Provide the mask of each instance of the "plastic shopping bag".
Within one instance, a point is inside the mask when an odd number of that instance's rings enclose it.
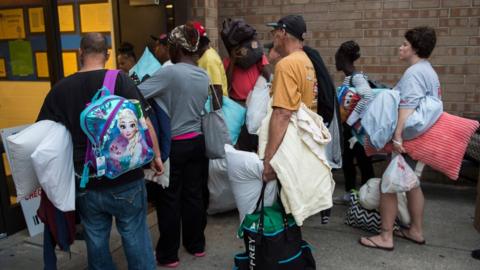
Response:
[[[396,154],[392,159],[382,177],[382,182],[381,187],[382,193],[393,193],[406,192],[414,188],[419,186],[420,183],[418,177],[410,166],[406,162],[402,155]]]

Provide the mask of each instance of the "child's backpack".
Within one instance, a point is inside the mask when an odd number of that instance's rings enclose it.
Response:
[[[97,91],[91,102],[82,112],[80,117],[81,127],[87,137],[87,149],[80,187],[85,188],[89,178],[90,167],[96,169],[96,173],[94,177],[100,177],[105,176],[110,179],[114,179],[123,174],[134,169],[139,168],[148,163],[153,159],[154,155],[152,148],[152,141],[143,114],[139,101],[135,100],[129,100],[119,96],[114,95],[116,78],[119,70],[108,70],[105,76],[103,87]]]

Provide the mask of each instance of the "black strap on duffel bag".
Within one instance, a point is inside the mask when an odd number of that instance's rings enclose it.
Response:
[[[283,218],[283,228],[270,232],[264,232],[265,209],[264,202],[264,194],[266,183],[263,183],[262,190],[254,213],[259,212],[258,228],[244,228],[243,231],[246,252],[236,255],[234,259],[235,266],[234,269],[243,270],[316,270],[316,264],[311,252],[311,247],[302,239],[301,230],[296,224],[289,224],[288,219],[283,206],[279,207]],[[278,199],[280,206],[281,201]]]

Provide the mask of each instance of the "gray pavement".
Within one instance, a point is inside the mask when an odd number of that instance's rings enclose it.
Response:
[[[319,215],[309,218],[302,229],[304,237],[314,248],[314,254],[317,264],[317,269],[402,269],[450,269],[454,270],[471,269],[480,269],[480,261],[470,258],[471,249],[480,248],[480,235],[473,229],[472,224],[474,210],[475,188],[471,186],[458,186],[427,183],[423,185],[426,198],[425,219],[425,237],[428,244],[422,247],[400,239],[395,241],[395,251],[389,252],[364,248],[357,243],[358,237],[369,234],[343,224],[346,206],[335,206],[329,225],[321,225]],[[180,253],[181,264],[177,269],[181,270],[214,269],[233,269],[233,255],[244,250],[242,240],[235,238],[238,222],[238,217],[236,211],[209,217],[207,231],[207,256],[203,258],[196,258],[188,254],[181,248]],[[42,236],[30,238],[25,230],[0,241],[0,270],[18,269],[42,269]],[[87,263],[85,245],[84,241],[76,241],[72,247],[71,258],[68,253],[57,251],[59,269],[86,269]],[[118,233],[112,229],[111,248],[118,269],[128,269]],[[151,212],[148,217],[154,244],[158,238],[155,213]],[[336,195],[342,194],[343,184],[337,184]]]

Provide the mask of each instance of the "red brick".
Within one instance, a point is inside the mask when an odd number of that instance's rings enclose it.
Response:
[[[480,16],[480,9],[478,8],[452,8],[450,12],[450,16],[453,17],[467,17],[476,16]]]
[[[383,20],[382,23],[382,27],[385,28],[407,28],[408,26],[408,20],[403,19],[401,20]]]
[[[384,5],[384,9],[406,9],[410,8],[410,1],[408,0],[385,0]]]
[[[459,7],[470,6],[472,2],[471,0],[442,0],[442,7]]]
[[[420,19],[412,19],[408,20],[408,28],[411,28],[419,26],[430,26],[434,28],[437,28],[439,24],[439,19],[437,18],[426,18],[428,19],[422,18],[418,18]]]
[[[440,0],[416,0],[412,1],[412,8],[435,8],[440,7]]]
[[[405,18],[414,18],[418,17],[419,11],[417,10],[395,10],[391,12],[391,17],[392,19]]]
[[[382,26],[382,21],[378,20],[371,20],[367,21],[355,21],[355,28],[360,29],[366,29],[377,28],[381,28]]]
[[[476,55],[478,56],[471,56],[467,58],[467,64],[470,65],[474,64],[476,65],[480,65],[480,56]],[[477,77],[480,78],[480,76]]]
[[[312,38],[316,39],[327,38],[336,38],[337,36],[337,31],[314,31],[312,35]]]
[[[441,65],[461,65],[466,64],[467,57],[463,56],[436,56],[431,59],[432,64]]]
[[[448,17],[449,15],[449,9],[427,9],[423,10],[419,10],[419,16],[420,18],[433,17]]]
[[[304,5],[283,5],[281,8],[281,12],[284,14],[302,14],[306,10],[306,6]]]
[[[479,34],[479,29],[476,27],[460,27],[456,28],[450,28],[450,34],[453,36],[474,36]]]
[[[469,41],[469,45],[476,46],[480,46],[480,37],[470,37]]]
[[[443,18],[439,20],[439,26],[442,27],[450,27],[467,26],[468,24],[468,19],[466,18],[452,18],[454,19],[448,18]]]
[[[367,37],[380,37],[384,38],[387,37],[391,37],[392,33],[392,31],[391,30],[377,29],[372,30],[368,29],[369,30],[364,30],[364,36]]]
[[[470,17],[468,26],[471,27],[477,27],[477,29],[480,25],[480,17],[475,17],[477,18],[471,18]]]

